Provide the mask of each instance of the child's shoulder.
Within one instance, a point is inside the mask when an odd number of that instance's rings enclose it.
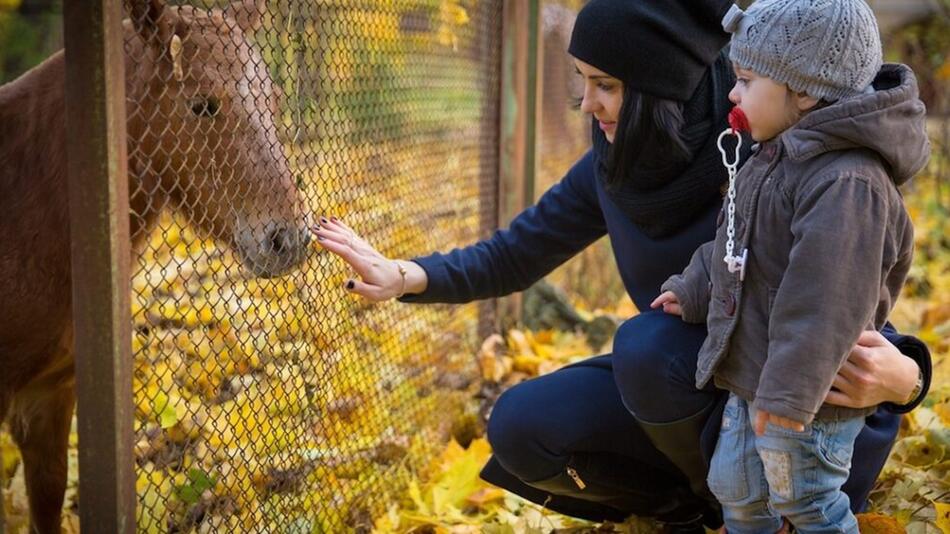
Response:
[[[804,159],[784,157],[781,163],[783,167],[784,185],[787,191],[793,194],[806,193],[815,189],[827,187],[836,182],[854,180],[864,182],[880,194],[888,196],[897,192],[897,188],[885,162],[878,153],[865,147],[851,147],[827,150],[810,158]]]

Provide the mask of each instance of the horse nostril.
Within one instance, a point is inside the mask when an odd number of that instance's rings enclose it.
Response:
[[[269,240],[272,252],[278,255],[282,254],[291,248],[292,248],[292,237],[286,228],[278,228],[271,232]]]

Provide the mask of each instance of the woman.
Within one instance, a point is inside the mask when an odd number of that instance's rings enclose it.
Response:
[[[639,309],[647,311],[666,277],[681,270],[699,245],[713,238],[722,204],[721,189],[726,177],[714,141],[727,124],[728,94],[735,80],[723,50],[728,39],[719,22],[731,3],[726,0],[592,0],[579,13],[568,49],[585,84],[581,110],[592,115],[593,149],[576,162],[563,179],[512,221],[509,228],[466,248],[405,261],[386,259],[339,220],[322,218],[317,241],[349,263],[361,278],[347,282],[347,289],[377,302],[399,297],[404,302],[462,302],[505,295],[526,288],[606,233],[610,238],[623,284]],[[513,387],[500,397],[489,420],[488,437],[495,454],[481,474],[486,480],[560,512],[597,521],[623,519],[630,514],[653,516],[670,524],[675,532],[698,532],[721,525],[718,508],[705,486],[707,460],[713,449],[723,397],[714,387],[695,389],[696,354],[706,334],[704,326],[689,325],[660,312],[645,312],[625,322],[616,333],[613,351]],[[861,509],[894,441],[900,417],[924,397],[930,373],[929,353],[920,341],[887,331],[862,333],[827,400],[843,406],[885,405],[869,418],[856,446],[852,476],[845,488],[856,511]]]

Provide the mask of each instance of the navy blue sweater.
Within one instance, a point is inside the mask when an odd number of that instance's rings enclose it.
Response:
[[[492,237],[467,247],[414,259],[428,274],[428,287],[422,294],[403,296],[403,302],[440,302],[457,303],[502,296],[525,289],[607,233],[610,237],[618,268],[627,291],[638,308],[644,311],[658,294],[660,286],[669,276],[681,272],[700,245],[714,238],[721,202],[713,202],[687,227],[667,238],[655,239],[647,236],[634,225],[607,195],[600,180],[596,178],[592,153],[588,152],[575,164],[561,181],[546,192],[535,205],[526,209],[514,219],[508,229],[496,231]]]
[[[714,239],[721,202],[714,202],[700,213],[691,224],[670,237],[657,239],[649,237],[630,221],[606,193],[601,180],[596,178],[592,151],[588,152],[573,166],[562,180],[547,191],[537,203],[516,216],[509,228],[497,231],[489,238],[469,246],[413,259],[428,275],[428,284],[424,293],[407,295],[401,298],[403,302],[426,303],[432,302],[461,303],[507,295],[527,288],[605,234],[609,235],[619,272],[626,289],[638,309],[648,310],[662,283],[673,274],[680,273],[701,244]],[[923,372],[925,381],[924,394],[929,387],[931,368],[930,354],[925,345],[914,337],[900,335],[889,325],[881,332],[905,354],[915,359]],[[904,406],[884,405],[890,412],[905,413],[914,407],[924,398],[922,393],[916,401]]]

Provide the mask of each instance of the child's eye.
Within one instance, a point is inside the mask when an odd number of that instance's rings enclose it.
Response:
[[[737,83],[740,83],[744,85],[748,83],[749,80],[746,78],[739,77],[741,78],[737,78]]]

